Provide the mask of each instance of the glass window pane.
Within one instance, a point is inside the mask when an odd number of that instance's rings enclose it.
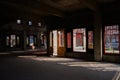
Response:
[[[30,27],[32,25],[32,21],[29,21],[28,24]]]
[[[20,43],[20,38],[21,37],[17,36],[17,45],[21,44]]]
[[[89,49],[93,49],[93,31],[88,31],[88,47]]]
[[[30,37],[30,46],[33,46],[34,44],[34,39],[32,34]]]
[[[64,47],[64,31],[58,31],[59,43],[59,47]]]
[[[6,45],[9,46],[9,42],[10,40],[8,35],[6,38]]]
[[[11,35],[10,42],[10,46],[13,47],[16,45],[16,36],[15,35]]]
[[[86,32],[85,28],[80,28],[82,29],[73,29],[73,51],[82,52],[86,52]]]
[[[50,32],[50,47],[52,47],[52,32]]]
[[[119,53],[119,26],[117,25],[113,25],[115,26],[105,26],[104,30],[105,28],[104,35],[104,45],[105,53]]]
[[[17,24],[21,24],[21,20],[19,18],[17,21]]]
[[[30,38],[26,37],[26,44],[29,45],[29,39]]]
[[[69,33],[71,32],[67,33],[67,48],[71,48],[71,33]]]
[[[35,35],[34,37],[34,43],[36,46],[37,43],[37,39]]]

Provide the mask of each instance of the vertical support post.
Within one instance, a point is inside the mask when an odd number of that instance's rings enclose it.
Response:
[[[102,61],[102,53],[103,55],[102,50],[102,26],[101,15],[99,11],[96,11],[94,15],[94,57],[95,61]]]
[[[23,38],[23,48],[25,51],[26,47],[26,31],[24,29],[23,35],[24,33]]]
[[[42,32],[38,31],[37,34],[37,45],[39,49],[40,47],[40,36],[41,34],[40,33]]]

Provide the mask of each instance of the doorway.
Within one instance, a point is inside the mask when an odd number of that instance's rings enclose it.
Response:
[[[57,42],[57,30],[53,30],[53,56],[57,56],[58,54],[57,55],[58,52],[57,45],[58,47]]]

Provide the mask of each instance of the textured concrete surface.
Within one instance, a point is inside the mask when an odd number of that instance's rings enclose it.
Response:
[[[0,80],[119,80],[119,78],[120,72],[119,74],[120,68],[120,64],[105,63],[97,62],[90,62],[76,59],[66,58],[49,57],[45,57],[27,56],[21,56],[15,57],[16,56],[12,57],[8,57],[0,58]]]

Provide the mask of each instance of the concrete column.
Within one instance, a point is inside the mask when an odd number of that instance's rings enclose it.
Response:
[[[37,44],[39,49],[41,45],[40,44],[40,36],[41,34],[40,33],[42,32],[38,31],[37,34]]]
[[[95,61],[102,61],[102,26],[101,15],[99,11],[96,11],[94,15],[94,57]]]
[[[24,29],[23,34],[23,48],[25,51],[26,47],[26,31]]]

